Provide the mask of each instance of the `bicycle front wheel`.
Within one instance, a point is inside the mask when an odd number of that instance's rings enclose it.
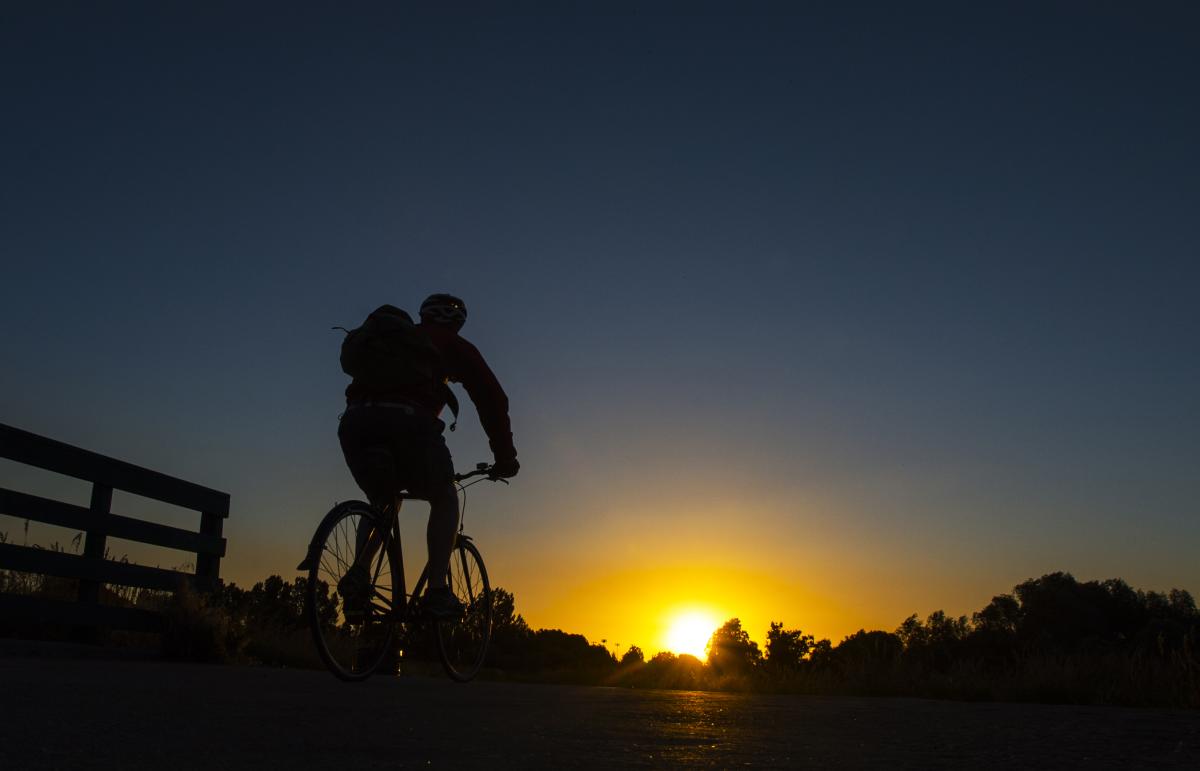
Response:
[[[460,536],[452,554],[447,579],[448,585],[465,609],[461,617],[438,621],[437,634],[439,653],[444,669],[451,678],[460,682],[470,681],[484,664],[490,639],[493,614],[492,594],[485,566],[477,547],[466,537]]]
[[[382,522],[378,512],[364,502],[353,501],[338,505],[329,512],[319,526],[310,551],[311,562],[306,589],[306,611],[318,653],[331,672],[344,681],[364,680],[378,669],[391,649],[396,627],[393,588],[403,584],[396,574],[401,561],[394,559],[398,545],[391,531],[391,522]],[[346,581],[347,574],[356,563],[366,567],[365,581]],[[364,555],[372,542],[374,554]]]

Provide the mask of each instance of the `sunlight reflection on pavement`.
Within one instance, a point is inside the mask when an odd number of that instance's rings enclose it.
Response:
[[[1200,713],[1091,707],[940,702],[910,699],[858,699],[657,691],[483,682],[460,685],[433,678],[377,678],[359,685],[344,685],[323,672],[142,662],[0,658],[1,743],[6,756],[5,768],[313,767],[364,768],[565,766],[608,767],[1014,768],[1062,768],[1200,768]]]

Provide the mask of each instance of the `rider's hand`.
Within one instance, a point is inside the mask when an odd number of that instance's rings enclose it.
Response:
[[[515,456],[507,458],[497,459],[490,471],[491,476],[499,478],[510,478],[516,476],[520,469],[520,465]]]

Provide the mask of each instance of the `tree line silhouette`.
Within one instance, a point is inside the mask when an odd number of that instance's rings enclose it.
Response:
[[[772,621],[761,649],[736,617],[714,630],[704,660],[663,650],[647,658],[640,646],[632,645],[618,658],[606,646],[558,629],[532,629],[521,615],[512,592],[495,589],[493,636],[487,666],[491,676],[526,680],[589,683],[651,688],[708,689],[866,695],[913,695],[961,698],[1200,706],[1200,612],[1188,591],[1176,589],[1166,593],[1136,590],[1120,579],[1080,582],[1068,573],[1056,572],[1023,582],[970,616],[952,617],[938,609],[923,619],[911,614],[892,631],[860,630],[836,643]],[[218,601],[240,630],[303,628],[304,578],[289,583],[274,575],[248,591],[226,584]],[[405,654],[416,659],[433,654],[414,643]],[[324,612],[331,619],[337,615],[333,596]]]
[[[892,631],[860,630],[835,643],[775,621],[769,624],[761,650],[737,617],[730,619],[712,633],[705,659],[661,650],[648,658],[640,647],[632,644],[619,658],[604,645],[559,629],[533,629],[517,611],[515,595],[499,587],[493,591],[493,634],[484,676],[504,679],[601,684],[643,688],[710,689],[825,694],[891,695],[1200,707],[1200,614],[1190,593],[1176,588],[1166,593],[1136,590],[1120,579],[1079,582],[1070,573],[1056,572],[1022,582],[967,618],[935,611],[922,620],[914,613]],[[140,592],[130,603],[163,610],[170,622],[160,644],[166,655],[208,661],[242,661],[281,666],[320,667],[309,637],[305,612],[306,578],[287,581],[275,574],[245,590],[228,581],[212,594]],[[435,657],[429,635],[417,630],[406,641],[403,661],[420,672],[420,663]],[[36,581],[0,570],[0,591],[39,591]],[[318,613],[328,623],[338,623],[338,596],[322,585]],[[0,634],[13,635],[31,631],[9,623],[0,624]],[[62,593],[59,579],[41,588]]]

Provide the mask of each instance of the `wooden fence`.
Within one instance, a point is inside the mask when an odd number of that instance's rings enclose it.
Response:
[[[163,620],[159,614],[142,609],[100,604],[100,586],[110,584],[173,591],[185,582],[202,591],[218,586],[220,560],[225,554],[226,543],[222,535],[223,523],[229,514],[230,495],[1,424],[0,457],[92,482],[91,502],[87,508],[0,488],[0,513],[84,532],[82,555],[0,543],[0,569],[79,579],[77,601],[59,601],[0,592],[0,617],[21,616],[64,625],[95,626],[160,632]],[[112,491],[119,490],[200,512],[200,524],[198,532],[122,516],[111,511]],[[195,553],[195,574],[105,559],[107,536]]]

